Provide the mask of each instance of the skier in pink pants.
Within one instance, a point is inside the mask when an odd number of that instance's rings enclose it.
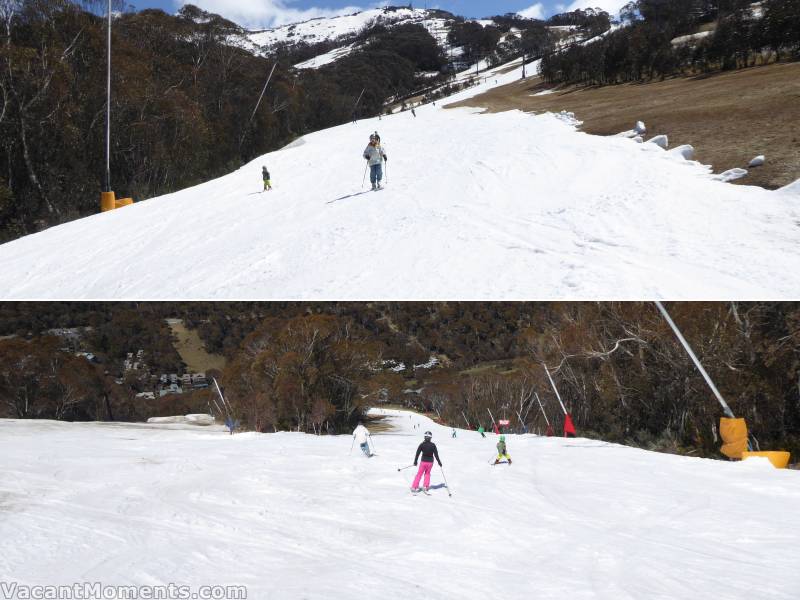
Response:
[[[434,458],[441,468],[442,465],[438,453],[436,445],[431,442],[432,435],[430,431],[426,431],[424,435],[424,441],[419,445],[415,455],[414,464],[416,466],[421,453],[423,461],[419,464],[419,468],[412,485],[411,492],[415,493],[419,491],[419,483],[424,474],[424,492],[427,493],[430,485],[430,479]]]

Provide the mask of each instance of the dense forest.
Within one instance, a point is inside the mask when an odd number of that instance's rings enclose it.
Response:
[[[498,418],[510,419],[514,427],[543,432],[547,428],[536,394],[550,423],[559,431],[564,417],[542,365],[546,364],[581,435],[668,451],[717,457],[719,405],[665,321],[651,303],[466,303],[168,303],[6,303],[0,307],[0,416],[122,420],[209,409],[209,391],[154,401],[133,400],[135,386],[115,384],[113,364],[133,342],[169,370],[179,361],[164,331],[163,318],[178,317],[201,334],[208,350],[225,354],[229,363],[219,377],[237,419],[247,428],[263,431],[290,429],[317,433],[347,430],[366,407],[387,402],[427,412],[444,423],[463,426],[490,425],[487,408]],[[736,415],[746,417],[756,447],[800,451],[800,303],[669,303],[667,307]],[[60,349],[48,332],[52,327],[92,327],[83,347],[100,355],[101,364],[93,364]]]
[[[139,200],[196,184],[230,171],[257,156],[281,147],[300,135],[362,116],[378,114],[387,96],[405,94],[420,86],[416,73],[440,69],[444,63],[440,49],[424,27],[409,24],[396,29],[380,26],[358,33],[359,50],[340,61],[317,70],[295,70],[290,67],[307,57],[308,47],[276,48],[273,56],[256,56],[233,41],[246,33],[235,24],[187,4],[174,16],[159,10],[118,13],[113,25],[111,186],[119,197],[131,196]],[[94,3],[63,0],[4,0],[0,7],[0,231],[0,243],[55,224],[97,212],[105,168],[104,145],[106,98],[105,20],[87,9]],[[264,98],[254,114],[259,95],[276,60],[277,66]],[[364,95],[354,112],[356,101],[363,89]]]
[[[800,55],[800,4],[795,0],[766,0],[755,4],[748,0],[635,0],[622,9],[621,18],[625,25],[589,45],[573,45],[561,51],[545,53],[541,67],[542,78],[551,83],[610,84],[739,68],[785,59],[797,59]]]

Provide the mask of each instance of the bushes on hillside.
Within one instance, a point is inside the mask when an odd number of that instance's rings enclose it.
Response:
[[[639,0],[628,5],[622,14],[630,21],[628,25],[591,44],[574,46],[565,51],[547,53],[542,62],[542,78],[552,83],[610,84],[669,76],[678,74],[745,67],[774,58],[779,59],[797,55],[800,50],[800,9],[794,0],[765,0],[761,7],[762,13],[755,12],[749,2],[734,0],[727,2],[711,2],[703,0]],[[713,33],[709,35],[675,39],[694,33],[700,24],[715,22]]]

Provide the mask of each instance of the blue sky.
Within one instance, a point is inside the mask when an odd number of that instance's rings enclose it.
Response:
[[[191,0],[192,3],[212,12],[220,14],[242,25],[253,28],[274,26],[321,16],[331,16],[335,14],[346,14],[362,8],[370,8],[388,3],[380,0]],[[509,12],[519,12],[532,17],[545,17],[569,9],[597,6],[613,10],[624,4],[625,0],[426,0],[414,0],[413,7],[439,8],[467,17],[481,17]],[[146,8],[160,8],[172,14],[187,0],[127,0],[139,10]],[[393,0],[387,4],[404,5],[409,0]]]

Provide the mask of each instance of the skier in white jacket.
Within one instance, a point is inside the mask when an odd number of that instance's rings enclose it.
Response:
[[[368,430],[360,420],[358,424],[353,432],[353,436],[356,442],[359,443],[361,449],[368,458],[372,456],[369,445],[369,439],[371,436]]]
[[[382,189],[381,182],[383,175],[383,164],[389,160],[381,145],[380,137],[376,132],[370,135],[370,140],[369,144],[365,149],[362,156],[367,160],[370,170],[370,179],[373,191]]]

